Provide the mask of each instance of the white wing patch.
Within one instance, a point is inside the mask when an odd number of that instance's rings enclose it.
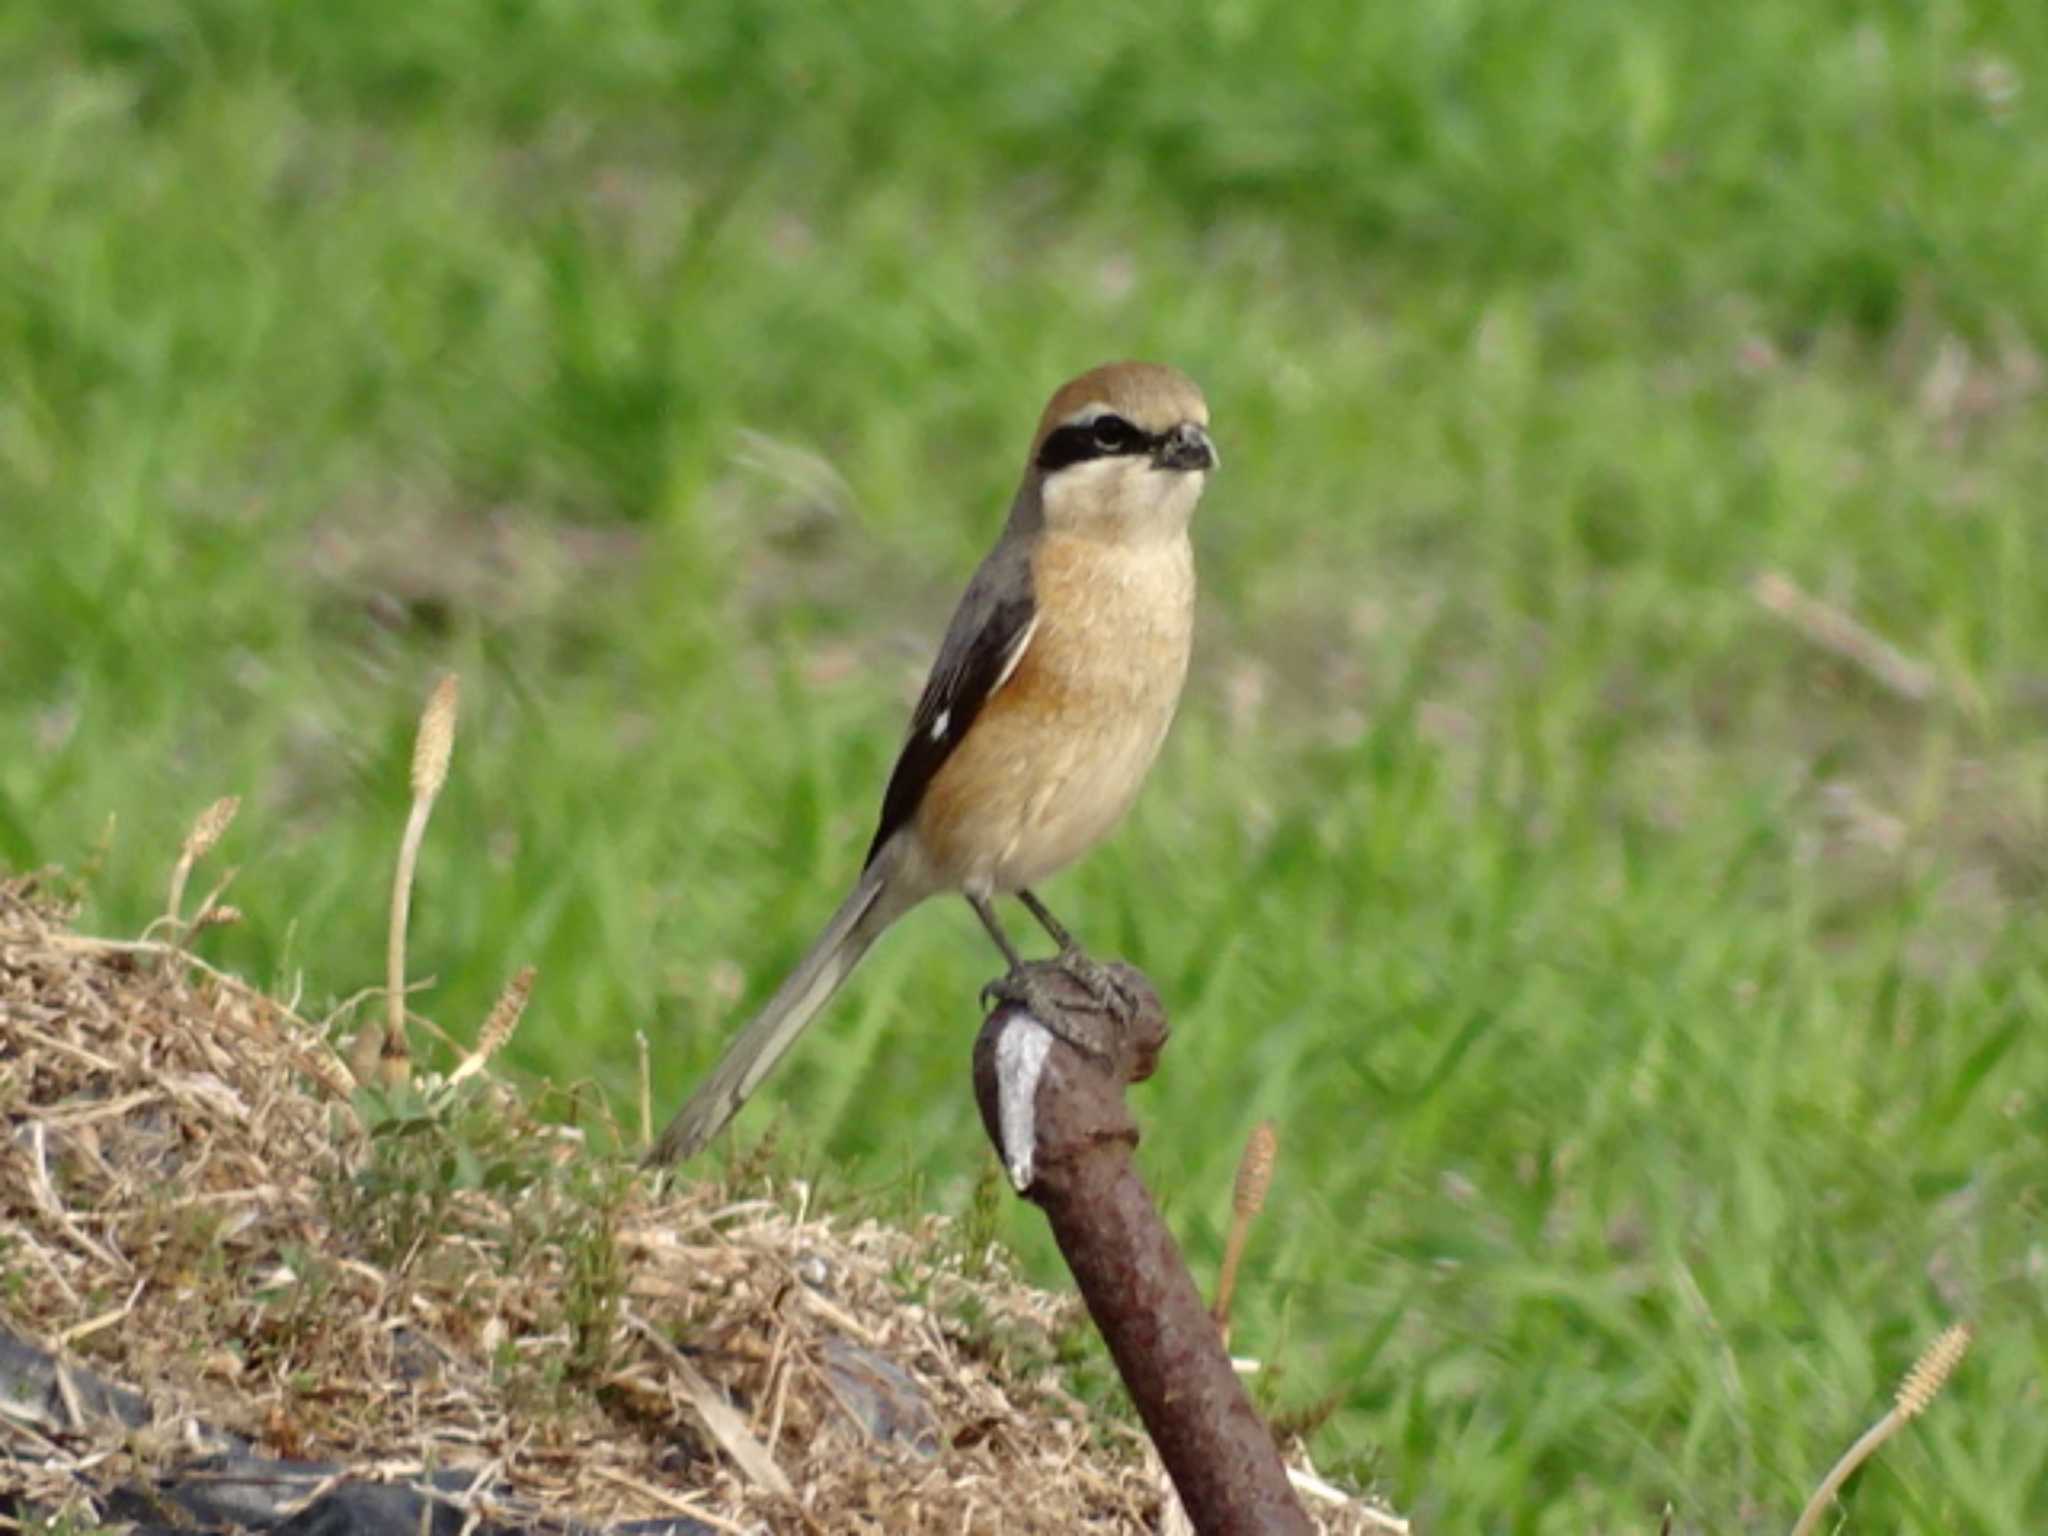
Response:
[[[1001,669],[981,703],[1000,690],[1015,673],[1036,631],[1039,618],[1035,613],[1031,620],[1012,641],[1003,659]],[[951,709],[940,709],[928,728],[928,738],[935,743],[947,742],[951,726]]]
[[[1039,622],[1039,615],[1035,612],[1030,621],[1017,637],[1004,661],[1003,666],[990,691],[991,696],[1005,685],[1015,672],[1036,632]]]

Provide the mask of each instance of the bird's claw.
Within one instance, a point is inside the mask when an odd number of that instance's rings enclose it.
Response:
[[[1033,1012],[1037,1011],[1031,997],[1026,995],[1031,989],[1025,976],[1014,971],[988,981],[980,991],[979,1001],[985,1012],[1003,1004],[1014,1004]]]
[[[1058,959],[1059,969],[1087,991],[1101,1010],[1111,1016],[1120,1025],[1129,1025],[1136,1015],[1141,1001],[1137,994],[1112,968],[1096,960],[1078,947],[1063,950]]]
[[[1087,980],[1056,962],[1034,962],[1032,967],[1013,971],[987,983],[980,994],[983,1007],[1010,1005],[1021,1008],[1056,1037],[1085,1054],[1104,1058],[1111,1054],[1112,1033],[1090,1014],[1107,1014],[1121,1022],[1125,1017],[1117,1004],[1103,1001]],[[1111,977],[1106,982],[1114,997],[1124,994]],[[1073,988],[1051,985],[1056,977],[1073,982]]]
[[[981,1003],[985,1009],[1004,1004],[1020,1007],[1041,1021],[1049,1023],[1071,1005],[1055,997],[1047,987],[1041,975],[1021,969],[1012,971],[985,984],[981,992]]]

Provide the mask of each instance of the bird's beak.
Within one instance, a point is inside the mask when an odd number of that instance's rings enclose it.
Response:
[[[1210,437],[1203,427],[1193,422],[1183,422],[1172,428],[1155,450],[1153,461],[1156,467],[1182,472],[1211,471],[1218,467],[1220,461]]]

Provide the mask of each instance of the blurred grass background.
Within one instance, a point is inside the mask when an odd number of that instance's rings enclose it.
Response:
[[[181,832],[216,794],[249,797],[225,849],[248,922],[205,937],[208,955],[325,1006],[376,981],[415,712],[441,669],[466,678],[455,776],[430,832],[413,929],[421,1008],[465,1036],[516,964],[541,968],[520,1064],[632,1100],[634,1030],[651,1032],[663,1113],[812,933],[855,870],[904,714],[956,590],[997,526],[1042,396],[1107,355],[1173,360],[1208,388],[1225,462],[1196,530],[1206,603],[1189,705],[1132,825],[1049,894],[1080,931],[1156,976],[1180,1027],[1162,1079],[1141,1094],[1148,1164],[1200,1262],[1213,1263],[1241,1136],[1262,1115],[1281,1122],[1281,1173],[1250,1257],[1238,1339],[1326,1464],[1370,1478],[1434,1532],[1650,1531],[1668,1499],[1683,1531],[1779,1530],[1924,1342],[1956,1314],[1984,1330],[1950,1395],[1849,1491],[1858,1529],[2011,1534],[2048,1523],[2048,1007],[2044,336],[2048,336],[2048,10],[2018,3],[1221,3],[1198,9],[907,0],[892,7],[552,0],[71,0],[0,11],[0,861],[90,869],[91,925],[132,932],[153,916]],[[965,906],[943,904],[890,940],[742,1126],[831,1183],[964,1207],[989,1160],[964,1087],[973,995],[993,962]],[[1934,696],[1903,701],[1763,613],[1749,583],[1775,569],[1932,664]],[[1005,1212],[1003,1233],[1053,1273],[1030,1213]]]

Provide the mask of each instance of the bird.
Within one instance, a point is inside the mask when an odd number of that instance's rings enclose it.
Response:
[[[877,825],[857,881],[791,972],[734,1040],[646,1156],[652,1166],[681,1162],[696,1153],[731,1120],[886,929],[930,896],[963,894],[1009,966],[990,992],[1032,1003],[1041,997],[992,905],[997,894],[1015,895],[1059,947],[1061,965],[1105,1005],[1122,1012],[1130,999],[1036,895],[1034,887],[1096,845],[1129,810],[1163,743],[1183,692],[1192,640],[1196,580],[1189,522],[1218,463],[1203,392],[1183,372],[1163,364],[1123,360],[1090,369],[1057,388],[1042,412],[1000,536],[975,571],[947,627],[885,789]]]

